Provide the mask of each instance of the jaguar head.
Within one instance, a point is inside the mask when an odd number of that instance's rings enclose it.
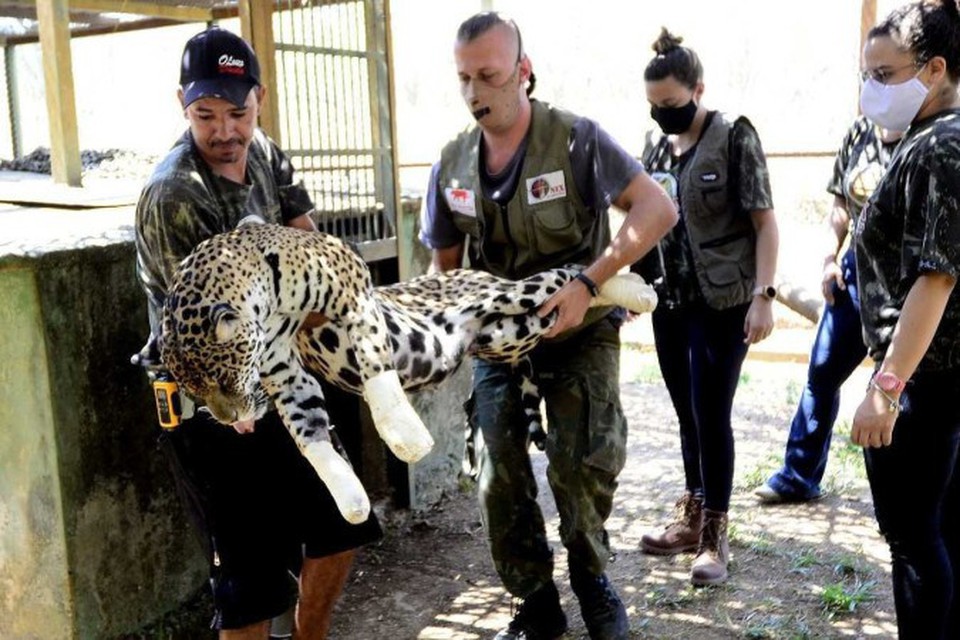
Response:
[[[256,318],[227,303],[192,305],[187,303],[188,296],[174,294],[168,297],[164,310],[160,347],[161,361],[189,395],[207,407],[214,418],[225,424],[261,418],[268,408],[267,396],[260,383],[259,366],[265,347],[264,332]]]

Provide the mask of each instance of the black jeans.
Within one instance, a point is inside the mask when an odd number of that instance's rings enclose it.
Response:
[[[728,509],[732,488],[735,456],[731,417],[733,399],[748,346],[744,342],[744,322],[749,304],[718,311],[701,304],[678,308],[659,307],[651,314],[659,365],[679,421],[681,444],[687,491],[704,496],[704,507],[725,513]]]
[[[960,434],[960,369],[943,372],[915,374],[901,396],[902,410],[895,425],[892,444],[888,447],[865,449],[865,459],[878,523],[891,551],[893,588],[900,640],[931,640],[960,638],[960,612],[958,604],[960,568],[960,480],[956,472]]]

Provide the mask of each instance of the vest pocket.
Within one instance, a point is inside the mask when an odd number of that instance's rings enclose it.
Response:
[[[706,217],[713,215],[717,211],[721,211],[727,209],[729,205],[726,185],[727,177],[724,172],[709,171],[693,177],[691,180],[698,206],[692,208],[695,214]]]
[[[700,254],[703,271],[708,282],[715,287],[724,287],[740,283],[752,277],[756,269],[753,251],[753,237],[740,236],[723,243],[711,242],[705,242],[700,245]]]
[[[530,230],[532,237],[532,243],[540,254],[547,255],[563,251],[568,251],[580,244],[583,238],[583,233],[578,223],[576,213],[562,200],[540,206],[532,210]]]
[[[452,215],[453,222],[457,229],[475,239],[479,239],[480,235],[480,226],[478,218],[474,216],[468,216],[454,212]]]

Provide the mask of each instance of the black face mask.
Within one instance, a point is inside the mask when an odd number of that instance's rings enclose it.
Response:
[[[692,123],[698,107],[696,103],[691,99],[686,105],[679,107],[665,107],[651,106],[650,116],[657,122],[663,132],[667,134],[679,134],[688,130]]]

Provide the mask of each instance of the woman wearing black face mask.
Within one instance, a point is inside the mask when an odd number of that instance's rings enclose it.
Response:
[[[726,580],[728,559],[727,526],[734,467],[734,446],[731,422],[732,401],[748,347],[771,334],[778,237],[765,158],[757,134],[747,119],[708,110],[702,105],[703,69],[696,52],[680,45],[681,40],[664,29],[653,47],[656,54],[645,69],[646,92],[653,117],[663,134],[650,137],[642,160],[647,170],[669,192],[682,216],[679,223],[634,269],[657,287],[660,303],[652,318],[659,364],[678,417],[687,490],[677,503],[674,520],[662,531],[642,536],[642,551],[663,556],[696,551],[690,578],[694,585],[720,584]]]

